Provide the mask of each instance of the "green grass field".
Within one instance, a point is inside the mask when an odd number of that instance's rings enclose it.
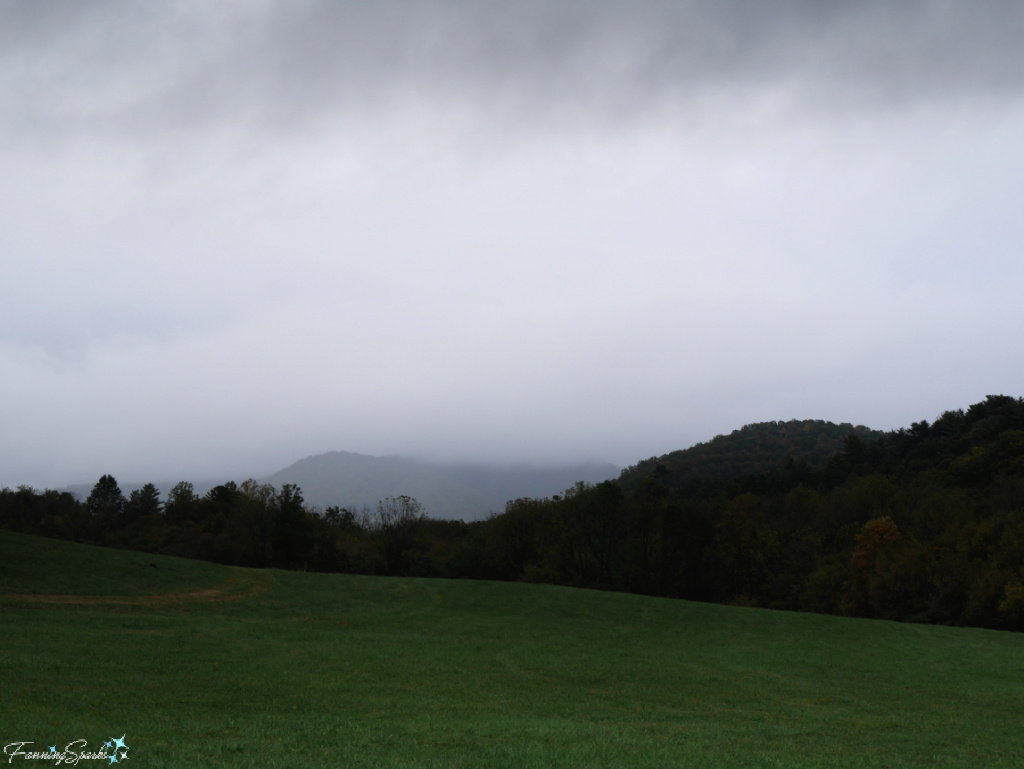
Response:
[[[199,562],[83,546],[0,532],[0,743],[32,742],[29,751],[86,739],[90,750],[123,733],[135,767],[536,767],[1018,767],[1024,765],[1024,635],[735,608],[547,586],[310,574],[234,569]],[[17,757],[12,765],[53,765]],[[80,762],[79,766],[109,766],[108,760]]]

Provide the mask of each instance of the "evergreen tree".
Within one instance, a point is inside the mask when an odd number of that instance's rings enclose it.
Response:
[[[129,522],[137,520],[142,517],[159,513],[162,505],[159,498],[159,490],[151,483],[147,483],[140,489],[131,492],[124,506],[124,517]]]
[[[179,524],[195,516],[199,500],[196,494],[192,483],[185,481],[181,481],[172,488],[168,495],[164,508],[164,512],[169,522]]]

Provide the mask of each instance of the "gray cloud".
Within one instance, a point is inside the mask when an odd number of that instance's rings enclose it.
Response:
[[[768,98],[785,109],[881,108],[932,100],[1018,97],[1024,82],[1024,9],[1014,2],[781,2],[547,2],[487,3],[455,1],[350,3],[307,0],[302,2],[128,4],[118,2],[4,3],[0,16],[4,39],[2,94],[21,108],[7,112],[6,121],[28,133],[126,130],[149,134],[171,128],[252,121],[258,125],[295,128],[319,116],[365,114],[424,99],[454,109],[467,108],[504,124],[630,120],[664,109],[683,110],[683,119],[697,119],[707,99],[719,94],[745,102]]]
[[[6,293],[0,307],[0,402],[5,430],[0,446],[0,483],[87,481],[105,471],[129,478],[270,472],[307,454],[331,450],[520,460],[601,458],[625,464],[764,419],[820,418],[894,427],[981,399],[989,392],[1019,393],[1024,264],[1018,200],[1024,197],[1022,9],[1016,3],[752,2],[200,2],[0,2],[0,220]]]

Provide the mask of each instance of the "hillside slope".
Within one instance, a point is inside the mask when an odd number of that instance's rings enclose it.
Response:
[[[846,437],[852,434],[866,441],[878,438],[883,434],[863,426],[856,426],[846,423],[838,424],[821,420],[792,420],[784,422],[774,421],[747,425],[726,435],[720,435],[707,442],[697,444],[690,448],[643,460],[623,471],[619,481],[628,490],[645,478],[656,475],[667,488],[678,489],[693,481],[722,480],[757,475],[779,468],[788,460],[805,464],[812,469],[820,466],[841,448]]]
[[[121,737],[131,759],[163,767],[264,767],[326,765],[363,769],[466,766],[537,769],[717,766],[835,769],[946,766],[1006,769],[1018,765],[1024,742],[1019,723],[1024,697],[1016,677],[1024,636],[971,629],[929,627],[704,604],[543,585],[313,574],[223,567],[0,532],[0,680],[0,722],[5,745],[28,740],[27,750],[62,750],[76,739],[97,750],[112,737]]]

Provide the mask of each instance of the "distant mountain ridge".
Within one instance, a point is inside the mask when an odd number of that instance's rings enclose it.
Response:
[[[398,456],[375,456],[343,451],[334,451],[307,457],[258,481],[279,487],[287,483],[299,486],[307,503],[322,509],[333,506],[355,509],[375,506],[381,499],[406,495],[417,499],[432,518],[474,520],[504,511],[507,501],[525,497],[538,499],[560,494],[580,481],[591,483],[617,479],[626,493],[647,477],[656,477],[670,489],[680,489],[694,481],[726,480],[757,475],[782,467],[788,459],[814,470],[843,448],[844,440],[852,434],[864,441],[873,441],[884,434],[864,426],[818,420],[794,420],[754,423],[683,450],[645,459],[623,470],[609,463],[592,462],[556,467],[433,462]],[[67,487],[83,500],[92,486]],[[201,496],[216,483],[195,483],[196,491]],[[125,495],[142,484],[122,485]],[[157,485],[164,495],[174,484]]]
[[[595,483],[616,478],[622,469],[610,463],[590,462],[564,466],[496,465],[432,462],[397,456],[381,457],[341,451],[335,451],[304,458],[281,470],[256,480],[279,487],[286,483],[299,486],[306,503],[324,509],[333,506],[361,509],[364,505],[372,507],[386,497],[411,496],[421,503],[429,516],[437,518],[473,520],[485,517],[492,512],[503,512],[507,501],[521,497],[542,498],[560,494],[579,481]],[[193,481],[194,491],[201,496],[229,479]],[[83,501],[90,493],[94,484],[71,484],[64,488]],[[163,481],[155,483],[163,498],[178,481]],[[142,482],[119,483],[124,495],[143,486]],[[239,484],[245,477],[234,477]]]
[[[341,451],[335,451],[304,458],[260,481],[278,486],[286,483],[298,485],[307,503],[324,508],[331,506],[359,508],[365,505],[373,506],[384,497],[406,495],[417,499],[432,518],[472,520],[485,517],[492,512],[502,512],[508,500],[523,497],[546,497],[561,493],[579,481],[594,483],[616,478],[621,468],[608,463],[593,462],[557,467],[511,466],[437,463],[396,456],[379,457]]]

